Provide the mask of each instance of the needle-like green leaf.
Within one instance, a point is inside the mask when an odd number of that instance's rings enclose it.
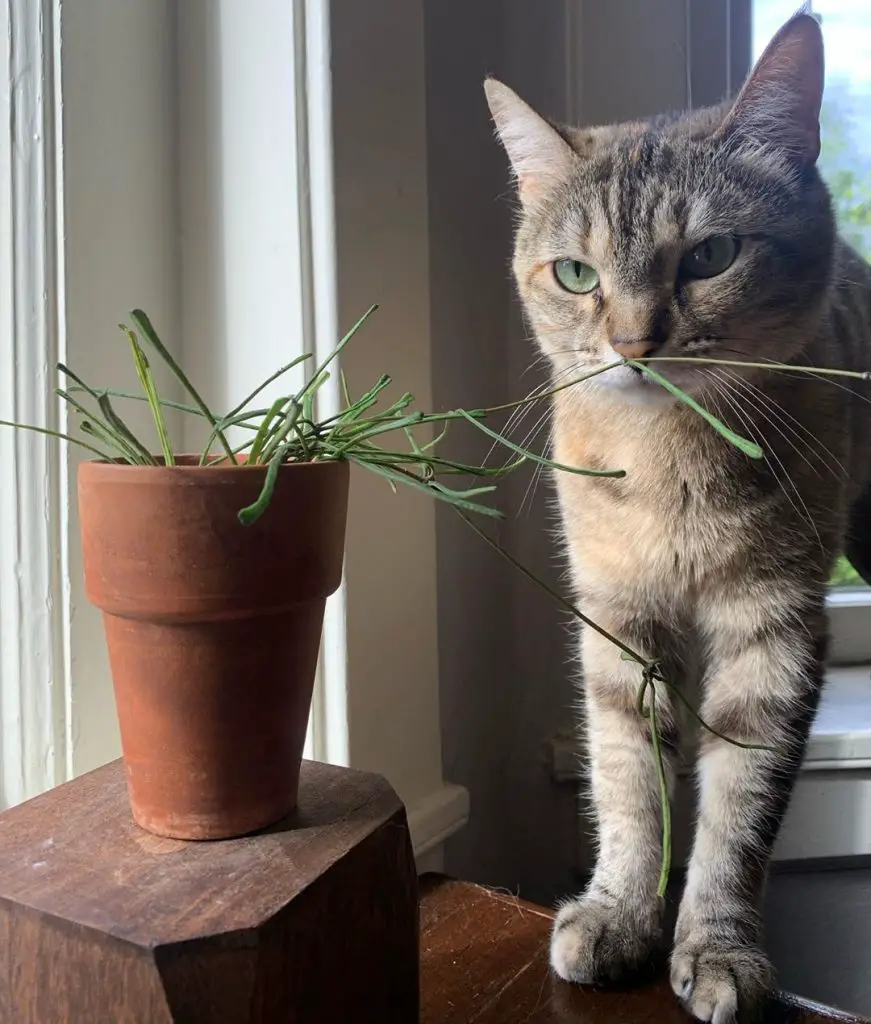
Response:
[[[165,466],[175,466],[175,459],[156,386],[149,362],[142,349],[135,331],[123,325],[119,325],[120,329],[124,332],[130,345],[135,368],[142,388],[147,398],[163,455]]]
[[[143,336],[155,350],[176,378],[182,385],[193,400],[200,412],[208,421],[213,428],[217,427],[216,418],[182,369],[160,339],[149,318],[142,310],[136,309],[130,312],[131,318],[139,329]],[[218,439],[230,461],[236,463],[237,459],[223,432],[218,431]]]

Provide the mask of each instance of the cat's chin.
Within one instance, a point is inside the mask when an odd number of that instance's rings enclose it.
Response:
[[[674,404],[676,400],[670,393],[649,378],[628,366],[619,366],[594,378],[590,382],[603,397],[609,397],[615,400],[652,409],[664,409]]]

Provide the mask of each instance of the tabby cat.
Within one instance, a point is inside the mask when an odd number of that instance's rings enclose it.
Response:
[[[558,474],[559,502],[576,595],[585,613],[624,642],[662,665],[671,683],[700,688],[701,715],[718,733],[768,750],[738,748],[702,730],[697,751],[698,808],[693,847],[674,937],[670,973],[672,987],[695,1019],[723,1024],[756,1012],[773,980],[761,942],[760,903],[771,850],[793,786],[821,691],[827,636],[825,595],[834,560],[845,549],[863,573],[871,561],[868,521],[871,421],[868,385],[787,371],[694,363],[703,358],[852,369],[871,368],[871,271],[837,235],[830,197],[817,169],[824,47],[816,19],[802,12],[782,27],[750,74],[736,101],[684,115],[581,130],[549,123],[498,80],[485,83],[491,112],[516,176],[520,205],[513,269],[523,307],[559,384],[616,358],[682,357],[652,366],[765,451],[762,461],[747,457],[658,384],[625,363],[554,396],[553,458],[578,467],[625,469],[622,479]],[[635,710],[640,668],[588,628],[581,636],[585,722],[598,841],[597,865],[586,892],[562,905],[553,930],[550,961],[559,977],[579,984],[616,980],[647,962],[661,938],[663,905],[656,893],[661,854],[660,799],[649,725]],[[668,773],[673,780],[681,734],[680,707],[660,685],[657,704]]]

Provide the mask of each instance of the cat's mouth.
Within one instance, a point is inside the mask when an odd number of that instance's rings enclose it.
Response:
[[[627,364],[616,366],[593,379],[600,387],[618,399],[653,407],[663,407],[673,404],[677,399],[637,367]],[[673,370],[667,374],[670,379],[674,376]],[[657,372],[666,375],[661,368]]]

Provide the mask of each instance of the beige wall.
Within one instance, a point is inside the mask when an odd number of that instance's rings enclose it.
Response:
[[[383,372],[393,375],[397,395],[409,390],[425,410],[432,402],[425,98],[423,3],[391,0],[334,0],[331,20],[334,70],[333,101],[339,306],[340,324],[350,326],[373,301],[382,307],[343,355],[343,367],[355,394],[371,387]],[[381,479],[361,471],[353,475],[346,562],[348,651],[348,693],[351,763],[382,772],[394,781],[410,805],[442,784],[439,718],[439,659],[436,614],[435,509],[427,496],[393,492]]]
[[[169,341],[179,333],[179,281],[176,240],[176,171],[174,14],[172,0],[125,0],[125,4],[110,4],[97,0],[77,0],[61,7],[64,188],[66,360],[92,386],[136,387],[128,346],[115,325],[136,305],[147,310]],[[73,454],[70,482],[71,693],[72,769],[77,774],[117,757],[120,746],[100,617],[84,598],[78,538]],[[131,411],[130,426],[146,426],[148,417]],[[163,385],[163,392],[173,398],[173,389]],[[170,415],[171,430],[178,425]]]

